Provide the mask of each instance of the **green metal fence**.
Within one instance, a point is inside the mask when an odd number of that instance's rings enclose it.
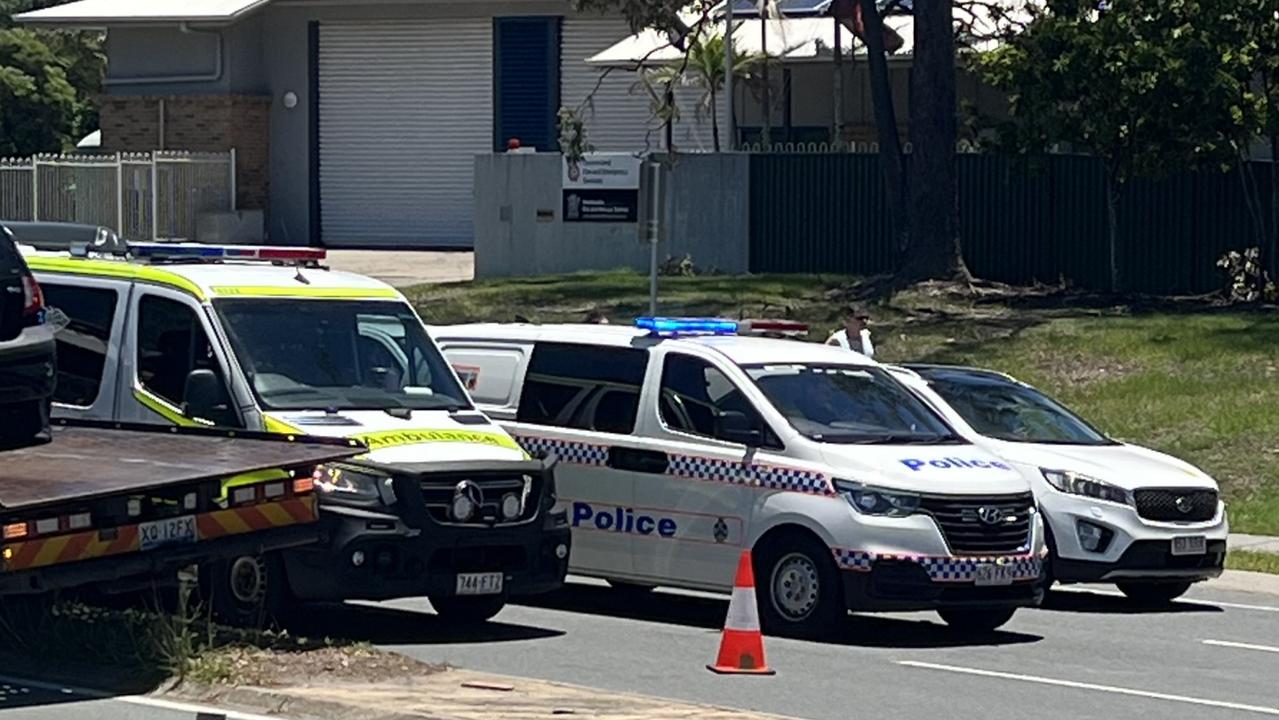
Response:
[[[1053,155],[1028,161],[993,155],[959,155],[960,207],[965,258],[976,276],[1009,283],[1056,282],[1064,278],[1081,287],[1103,289],[1110,283],[1104,176],[1099,161],[1085,156]],[[892,271],[895,259],[878,157],[864,154],[756,154],[751,160],[751,269],[755,272],[818,272],[868,274]],[[1259,244],[1254,217],[1270,218],[1270,163],[1252,163],[1253,197],[1261,202],[1250,209],[1244,169],[1181,175],[1158,181],[1137,180],[1129,184],[1120,203],[1118,261],[1125,288],[1131,291],[1162,294],[1207,292],[1222,287],[1222,277],[1214,262],[1226,251]]]

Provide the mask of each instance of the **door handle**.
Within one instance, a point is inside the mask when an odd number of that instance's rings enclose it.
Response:
[[[668,456],[664,452],[623,447],[610,447],[607,466],[614,469],[654,474],[664,474],[669,466]]]

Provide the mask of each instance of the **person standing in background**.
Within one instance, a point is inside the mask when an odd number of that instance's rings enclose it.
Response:
[[[853,306],[843,315],[844,327],[831,335],[826,344],[840,347],[844,349],[859,352],[869,358],[874,358],[875,351],[869,328],[870,316],[867,310],[862,306]]]

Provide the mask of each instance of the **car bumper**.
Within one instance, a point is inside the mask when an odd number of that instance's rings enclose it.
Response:
[[[978,586],[973,582],[935,581],[925,566],[910,560],[881,560],[875,562],[869,571],[842,571],[845,602],[851,611],[922,611],[949,607],[990,608],[1036,606],[1042,602],[1044,592],[1036,570],[1034,577],[1025,577],[1003,586]]]
[[[510,596],[534,595],[561,588],[567,573],[571,537],[564,513],[544,514],[534,521],[517,527],[457,528],[440,526],[418,529],[409,527],[397,516],[346,508],[325,508],[320,517],[327,542],[283,553],[291,593],[301,600],[388,599],[425,596],[446,597],[455,595],[458,573],[503,572],[503,594]]]
[[[1114,582],[1138,580],[1199,581],[1219,577],[1223,571],[1226,554],[1226,539],[1208,540],[1206,553],[1202,555],[1172,555],[1170,541],[1144,540],[1131,542],[1123,554],[1113,562],[1078,561],[1065,558],[1054,558],[1052,567],[1054,578],[1064,582]]]
[[[1222,506],[1211,521],[1200,523],[1159,523],[1143,520],[1132,507],[1097,502],[1058,494],[1043,501],[1043,515],[1051,530],[1053,551],[1052,572],[1054,579],[1063,582],[1091,582],[1138,578],[1206,579],[1220,574],[1229,528],[1225,510]],[[1205,539],[1208,551],[1205,555],[1179,556],[1172,554],[1173,538],[1197,535]],[[1104,531],[1105,545],[1095,551],[1084,548],[1079,535],[1080,523],[1088,523]]]
[[[55,342],[50,334],[48,339],[17,348],[6,349],[0,353],[0,405],[46,400],[52,396],[56,379]]]

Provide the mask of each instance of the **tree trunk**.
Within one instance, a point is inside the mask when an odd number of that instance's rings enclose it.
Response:
[[[914,3],[915,33],[915,51],[911,85],[911,135],[912,145],[910,191],[910,236],[906,254],[902,259],[898,280],[908,282],[931,279],[954,280],[972,279],[961,256],[956,156],[957,128],[956,78],[957,72],[953,12],[953,0]]]
[[[1118,259],[1118,243],[1119,239],[1118,216],[1118,210],[1123,184],[1112,171],[1107,171],[1105,187],[1106,192],[1108,240],[1109,274],[1109,291],[1118,292],[1121,288],[1121,278]]]
[[[714,153],[719,153],[721,149],[720,135],[718,119],[718,101],[713,79],[710,84],[710,100],[712,131],[713,147]]]
[[[1273,277],[1279,278],[1279,133],[1270,136],[1271,154],[1270,179],[1271,183],[1271,223],[1268,253],[1268,260],[1270,272]]]
[[[879,156],[883,172],[893,236],[896,240],[896,253],[904,253],[909,229],[906,207],[905,161],[899,133],[883,35],[883,23],[875,0],[856,0],[860,5],[864,30],[864,39],[868,52],[872,98],[878,136]]]

